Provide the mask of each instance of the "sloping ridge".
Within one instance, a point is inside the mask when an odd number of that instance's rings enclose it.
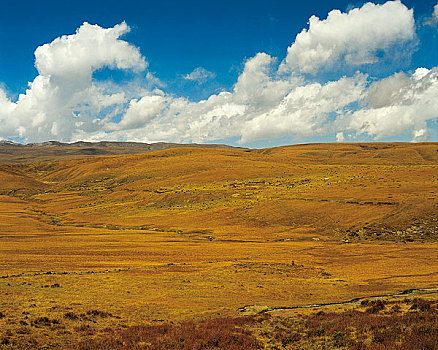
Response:
[[[237,147],[221,144],[189,144],[167,143],[162,142],[154,143],[128,142],[117,142],[107,141],[93,142],[79,141],[72,143],[65,143],[57,141],[50,141],[39,143],[30,143],[25,145],[5,140],[0,141],[0,163],[14,163],[18,162],[22,163],[38,161],[42,161],[62,159],[69,159],[93,156],[112,155],[135,154],[175,148],[201,148],[216,149],[239,150],[244,150],[244,148]]]

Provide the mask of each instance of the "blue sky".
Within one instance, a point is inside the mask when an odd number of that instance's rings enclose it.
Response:
[[[304,29],[309,30],[309,18],[313,15],[324,21],[332,9],[338,9],[345,15],[364,6],[365,1],[223,1],[217,2],[195,1],[108,1],[104,2],[79,0],[72,3],[49,1],[2,2],[0,38],[0,86],[6,96],[4,104],[0,104],[0,137],[22,142],[42,141],[49,139],[72,141],[80,138],[94,140],[103,139],[188,142],[222,142],[252,146],[266,146],[296,142],[396,140],[438,141],[436,119],[430,112],[418,120],[408,120],[435,91],[428,89],[428,96],[418,96],[421,105],[406,109],[407,102],[394,90],[394,84],[406,94],[415,89],[413,75],[418,67],[424,67],[432,71],[418,74],[427,86],[435,82],[434,69],[438,64],[438,36],[436,20],[432,15],[437,1],[402,1],[398,6],[401,20],[395,23],[406,28],[388,35],[389,27],[373,34],[387,36],[380,41],[381,47],[374,46],[371,39],[364,40],[364,49],[357,47],[351,53],[349,37],[333,44],[346,46],[345,50],[323,62],[323,66],[310,67],[292,61],[304,52],[311,52],[318,44],[317,31],[313,37],[315,47],[302,49],[296,45],[290,58],[287,49],[293,45],[298,34]],[[47,69],[45,73],[36,69],[35,50],[63,35],[74,35],[84,22],[110,29],[124,21],[129,28],[117,38],[137,50],[136,62],[127,67],[118,66],[114,57],[92,64],[92,80],[80,82],[71,92],[77,95],[73,102],[54,95],[71,84],[62,72]],[[339,82],[344,75],[358,91],[342,104],[335,103],[320,110],[309,109],[306,115],[297,115],[297,110],[308,109],[296,103],[298,94],[314,88],[314,84],[319,84],[323,92],[327,82]],[[386,115],[391,102],[371,101],[368,90],[379,80],[385,81],[379,88],[401,100],[396,106],[405,120],[392,133],[376,118],[376,114]],[[47,96],[54,103],[41,110],[36,102],[25,102],[19,108],[18,94],[26,94],[27,85],[38,77],[58,82],[37,96]],[[238,84],[252,59],[256,60],[252,75],[264,74],[264,80],[249,78],[248,88],[259,83],[263,85],[250,97]],[[90,88],[99,91],[99,99],[112,97],[114,101],[90,107],[92,102],[79,98]],[[386,1],[374,1],[380,14],[391,18],[391,10]],[[50,111],[59,107],[62,100],[69,110],[62,109],[58,120]],[[195,103],[219,95],[209,108]],[[277,92],[278,96],[269,96],[262,101],[256,97],[268,94],[264,89]],[[289,58],[287,77],[278,69]],[[345,19],[333,17],[333,22],[323,24],[330,30],[336,26],[335,21]],[[363,64],[351,63],[349,57],[364,59]],[[414,23],[412,28],[406,15],[411,9]],[[404,72],[405,76],[384,80],[397,72]],[[279,107],[282,103],[291,107],[280,115]],[[318,95],[311,95],[308,100],[318,105]],[[358,17],[369,23],[365,9]],[[366,35],[370,25],[357,29]],[[231,93],[232,97],[220,96],[223,91]],[[354,115],[355,111],[363,109],[367,112]],[[27,100],[35,99],[29,91]],[[367,75],[364,81],[357,72]],[[345,20],[351,27],[356,22]],[[270,57],[259,57],[262,52]],[[71,121],[71,115],[80,120]],[[332,35],[345,35],[334,31]],[[27,130],[30,122],[33,130]]]
[[[269,53],[277,57],[282,57],[296,34],[306,26],[309,17],[314,14],[324,16],[333,8],[345,9],[351,3],[346,1],[333,1],[330,7],[326,1],[313,2],[290,1],[133,1],[123,1],[123,7],[119,1],[106,1],[104,7],[100,1],[77,1],[69,3],[56,1],[32,1],[18,2],[4,1],[0,18],[3,27],[0,33],[0,75],[1,79],[14,93],[22,92],[37,73],[34,67],[34,50],[40,45],[50,42],[57,37],[64,34],[72,34],[85,21],[105,27],[111,27],[126,20],[132,31],[125,36],[128,41],[139,48],[141,52],[147,59],[151,69],[163,80],[170,82],[182,74],[186,74],[200,66],[217,73],[218,87],[230,88],[235,82],[243,67],[244,60],[262,51]]]

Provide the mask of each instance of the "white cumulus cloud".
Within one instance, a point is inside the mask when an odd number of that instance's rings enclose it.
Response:
[[[111,28],[105,28],[85,22],[74,35],[65,35],[37,48],[35,52],[35,65],[40,75],[47,76],[54,76],[67,77],[73,75],[90,75],[94,71],[105,66],[112,68],[144,70],[146,67],[146,63],[137,49],[125,41],[118,39],[123,35],[129,32],[129,26],[124,22]]]
[[[25,141],[34,141],[51,139],[66,140],[71,140],[78,129],[91,132],[99,129],[99,123],[94,119],[104,108],[126,102],[125,94],[121,91],[108,92],[105,87],[93,81],[92,76],[93,72],[101,68],[106,67],[117,69],[130,69],[136,71],[144,70],[147,65],[137,48],[120,39],[120,36],[128,32],[129,28],[125,22],[110,28],[101,28],[100,26],[84,23],[75,34],[63,36],[48,44],[38,47],[35,52],[35,65],[39,74],[30,84],[25,93],[20,95],[17,102],[5,101],[4,94],[0,96],[1,118],[8,120],[7,125],[12,124],[18,125],[15,130],[2,129],[1,134],[5,137],[23,137]]]
[[[339,142],[344,142],[345,139],[344,134],[342,131],[340,133],[339,131],[336,135],[336,141]]]
[[[372,85],[369,90],[369,104],[368,108],[363,108],[341,118],[346,125],[342,126],[346,129],[354,131],[358,134],[366,134],[377,139],[397,135],[403,132],[411,130],[413,141],[423,140],[427,138],[427,121],[438,118],[438,67],[429,70],[424,68],[419,68],[409,77],[400,74],[396,74]]]
[[[275,138],[293,134],[303,136],[307,136],[322,135],[330,132],[330,113],[338,114],[347,111],[343,110],[351,103],[358,100],[363,93],[366,85],[367,76],[358,74],[351,78],[344,77],[337,81],[329,82],[324,85],[316,83],[299,86],[291,90],[284,98],[279,105],[257,116],[245,124],[242,133],[242,141],[245,142],[274,137]]]
[[[271,78],[272,68],[275,59],[264,53],[260,53],[246,61],[244,68],[231,92],[222,92],[199,102],[192,102],[184,98],[177,98],[170,96],[166,96],[160,99],[160,107],[156,109],[151,107],[154,103],[148,102],[154,97],[148,96],[144,97],[138,101],[131,102],[127,111],[120,123],[107,125],[108,129],[115,130],[118,137],[125,137],[129,139],[153,141],[204,142],[231,137],[241,137],[247,122],[268,111],[278,106],[287,94],[301,80],[297,79],[285,80]],[[126,127],[128,120],[136,120],[135,128],[119,132]]]
[[[393,45],[397,43],[412,40],[415,34],[415,25],[412,11],[407,8],[399,1],[389,1],[382,5],[367,3],[360,8],[355,8],[346,13],[336,10],[331,11],[324,21],[313,15],[309,20],[309,27],[297,35],[295,41],[288,49],[287,57],[281,67],[281,71],[290,70],[294,71],[298,70],[305,73],[315,74],[323,67],[330,66],[339,61],[352,65],[360,65],[374,63],[378,60],[377,54],[379,50],[386,51]]]
[[[29,85],[27,90],[13,103],[0,87],[0,136],[4,138],[20,138],[25,142],[43,141],[53,139],[64,141],[89,140],[115,140],[185,142],[204,142],[234,138],[244,143],[287,136],[306,137],[332,135],[339,143],[361,135],[378,139],[409,132],[413,141],[428,140],[428,121],[438,118],[438,69],[419,68],[412,74],[398,72],[384,79],[377,80],[360,71],[331,81],[318,80],[318,75],[309,75],[323,70],[327,72],[337,62],[360,69],[363,64],[375,62],[398,44],[408,42],[415,37],[415,25],[412,12],[399,1],[390,1],[382,5],[369,3],[345,13],[335,10],[331,11],[326,19],[310,18],[308,30],[303,30],[288,49],[286,58],[279,64],[277,58],[261,52],[247,60],[233,87],[198,102],[166,93],[166,86],[150,72],[139,74],[131,81],[120,84],[93,79],[93,72],[105,67],[124,70],[128,69],[138,73],[145,71],[147,64],[139,49],[120,38],[130,30],[125,22],[108,29],[85,23],[74,34],[63,36],[35,50],[35,64],[39,74]],[[214,77],[214,74],[200,67],[181,78],[201,84]]]
[[[374,108],[378,108],[390,105],[394,100],[394,95],[399,94],[401,90],[408,85],[410,81],[406,74],[402,72],[396,73],[392,76],[372,83],[368,90],[368,93],[366,99],[370,107]]]
[[[202,84],[211,79],[215,79],[216,75],[215,73],[209,71],[202,67],[197,67],[199,68],[194,69],[191,73],[184,76],[183,75],[183,79],[190,81],[194,81],[200,84]]]

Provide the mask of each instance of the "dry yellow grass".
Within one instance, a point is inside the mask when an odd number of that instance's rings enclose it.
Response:
[[[144,154],[111,156],[0,166],[0,293],[3,297],[0,303],[0,341],[5,337],[18,347],[32,346],[32,341],[54,347],[104,332],[105,327],[119,327],[147,322],[177,321],[239,314],[238,308],[247,305],[270,306],[288,306],[344,300],[366,296],[392,293],[406,289],[437,287],[438,277],[438,144],[380,144],[304,145],[262,150],[171,149]],[[99,310],[114,315],[102,318],[93,314],[72,320],[64,317],[67,312],[86,315],[89,310]],[[30,325],[38,316],[60,321],[39,327]]]

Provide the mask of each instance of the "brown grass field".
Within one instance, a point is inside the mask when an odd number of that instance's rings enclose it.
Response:
[[[172,349],[250,349],[254,348],[283,349],[343,348],[366,349],[410,349],[422,339],[424,349],[438,349],[438,143],[367,143],[363,144],[309,144],[258,150],[234,149],[174,148],[145,153],[100,156],[56,153],[39,157],[35,150],[28,154],[2,154],[0,171],[0,349]],[[355,300],[348,304],[320,305]]]

